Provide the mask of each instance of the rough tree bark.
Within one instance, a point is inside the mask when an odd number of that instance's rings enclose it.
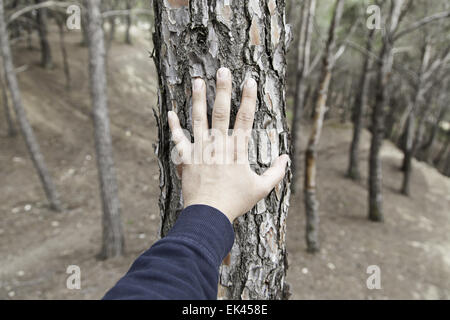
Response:
[[[49,173],[38,143],[35,137],[34,132],[26,116],[25,110],[23,106],[19,87],[13,63],[6,24],[4,18],[3,0],[0,0],[0,43],[6,81],[11,94],[12,102],[20,129],[26,143],[30,156],[37,171],[52,210],[59,211],[61,210],[61,205],[59,199],[59,197]]]
[[[289,36],[285,27],[285,1],[270,0],[266,2],[237,0],[233,1],[225,0],[210,1],[202,0],[169,0],[154,1],[155,19],[155,32],[154,36],[155,62],[159,76],[159,99],[157,117],[159,129],[159,142],[155,149],[160,165],[160,206],[161,220],[160,235],[164,237],[173,225],[183,207],[180,181],[176,175],[176,169],[170,158],[171,147],[170,132],[167,123],[167,110],[174,110],[179,116],[182,126],[191,130],[191,77],[202,77],[207,83],[208,116],[210,117],[215,93],[215,74],[220,66],[228,67],[233,74],[232,115],[232,124],[239,106],[241,84],[247,76],[251,76],[258,81],[258,98],[254,129],[260,129],[250,142],[249,160],[257,174],[263,172],[277,155],[290,150],[285,111],[285,95],[286,47]],[[219,298],[230,299],[282,299],[288,297],[288,286],[285,282],[287,266],[285,236],[290,193],[290,173],[266,199],[261,200],[249,213],[238,219],[235,228],[235,242],[230,255],[229,264],[221,266]]]
[[[9,137],[13,137],[17,134],[12,117],[10,112],[9,103],[7,92],[3,79],[0,79],[0,83],[2,94],[2,99],[5,117],[5,119],[7,126],[7,133]]]
[[[371,68],[372,60],[369,54],[365,54],[365,56],[362,68],[358,92],[355,99],[352,116],[353,126],[353,135],[349,155],[349,165],[347,174],[351,179],[356,180],[360,178],[359,161],[359,148],[361,133],[363,126],[363,120],[368,101],[369,79],[369,71]],[[373,29],[368,32],[366,47],[367,52],[371,52],[372,48],[375,29]]]
[[[53,64],[51,50],[50,45],[47,38],[47,8],[42,8],[38,10],[37,9],[36,20],[38,27],[38,32],[40,41],[41,53],[41,66],[47,69],[52,68]],[[36,5],[44,1],[41,0],[35,0]]]
[[[91,96],[93,108],[93,117],[95,137],[95,144],[103,213],[102,220],[103,229],[102,248],[99,257],[105,259],[117,256],[122,255],[124,250],[124,240],[121,220],[120,215],[120,207],[118,195],[118,189],[113,158],[113,152],[108,111],[107,92],[107,82],[105,68],[105,56],[104,35],[102,27],[102,19],[100,9],[100,0],[85,0],[84,4],[87,10],[87,21]]]
[[[319,250],[318,227],[319,222],[318,209],[319,204],[316,198],[316,190],[317,150],[322,128],[326,107],[327,98],[332,72],[334,65],[334,52],[336,32],[339,25],[342,14],[344,4],[344,0],[336,0],[333,15],[328,34],[328,38],[323,56],[322,68],[319,80],[318,91],[315,103],[315,110],[313,124],[306,151],[305,158],[304,203],[305,201],[306,223],[306,240],[308,252],[314,253]]]
[[[313,27],[316,4],[316,0],[306,0],[302,7],[302,16],[301,27],[299,35],[296,81],[295,88],[293,112],[293,118],[291,127],[292,143],[292,165],[291,163],[292,177],[291,189],[294,194],[296,190],[296,183],[298,175],[296,170],[297,158],[297,154],[300,149],[298,134],[301,117],[305,102],[306,77],[309,71],[311,40],[311,35]]]

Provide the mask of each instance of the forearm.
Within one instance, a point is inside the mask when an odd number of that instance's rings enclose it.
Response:
[[[193,205],[183,210],[175,225],[166,237],[158,241],[135,261],[126,275],[105,295],[104,299],[216,299],[220,264],[231,249],[234,239],[233,229],[227,217],[219,211],[211,207],[203,205]]]

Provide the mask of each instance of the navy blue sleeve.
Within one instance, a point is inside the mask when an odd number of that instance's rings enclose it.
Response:
[[[177,299],[181,300],[190,299],[217,299],[219,268],[222,261],[231,249],[234,241],[234,232],[231,223],[223,213],[212,207],[204,205],[192,205],[183,210],[174,226],[166,237],[158,241],[135,261],[124,277],[120,279],[114,287],[107,292],[103,299]]]

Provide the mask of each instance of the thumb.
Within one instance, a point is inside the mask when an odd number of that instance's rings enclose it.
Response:
[[[286,167],[290,157],[286,154],[280,156],[272,163],[271,167],[264,172],[260,177],[262,181],[261,185],[263,187],[267,194],[282,180],[285,174]]]

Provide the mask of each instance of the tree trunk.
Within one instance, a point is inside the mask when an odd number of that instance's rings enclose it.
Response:
[[[81,20],[80,18],[81,26],[81,31],[82,37],[81,46],[85,47],[86,46],[88,45],[88,33],[87,18],[87,14],[86,10],[81,10]]]
[[[427,141],[421,148],[422,157],[426,162],[431,163],[432,161],[432,148],[435,142],[438,135],[439,127],[441,122],[444,120],[449,109],[448,107],[444,106],[443,101],[438,101],[438,103],[442,103],[439,108],[437,117],[432,126],[430,135]]]
[[[115,21],[115,16],[113,16],[109,18],[109,23],[110,27],[107,42],[107,46],[106,51],[108,52],[110,49],[113,41],[115,37],[116,26]]]
[[[404,154],[404,158],[402,166],[402,170],[404,174],[403,179],[401,191],[403,195],[409,195],[410,189],[410,179],[412,167],[413,140],[415,128],[415,117],[413,111],[411,111],[408,117],[405,132],[404,142],[405,144]]]
[[[14,124],[13,120],[10,113],[8,97],[6,88],[3,79],[0,79],[0,84],[2,92],[2,99],[4,110],[6,123],[7,123],[8,136],[10,137],[14,137],[17,133]]]
[[[354,78],[351,78],[345,92],[346,92],[343,96],[342,102],[339,104],[340,112],[340,121],[343,125],[347,122],[348,118],[348,114],[349,108],[352,104],[352,99],[354,88]]]
[[[384,110],[387,97],[387,87],[392,71],[393,57],[392,48],[393,50],[392,36],[398,27],[403,0],[393,0],[390,15],[388,19],[389,23],[385,31],[383,42],[379,57],[378,66],[379,66],[376,83],[375,96],[375,101],[372,113],[372,134],[370,150],[368,183],[369,187],[369,211],[368,218],[372,221],[379,222],[384,221],[382,203],[382,166],[380,154],[384,136]]]
[[[354,180],[360,179],[359,160],[359,147],[361,134],[363,127],[363,121],[366,108],[368,101],[369,79],[369,71],[371,68],[372,60],[369,54],[366,54],[362,68],[358,92],[355,99],[352,116],[353,124],[353,135],[349,155],[349,165],[347,173],[348,177]],[[366,46],[367,52],[371,52],[372,48],[373,38],[375,33],[374,29],[369,31]]]
[[[131,13],[127,15],[126,16],[126,22],[125,39],[125,43],[131,45],[132,43],[130,32],[131,27],[132,23],[132,17]],[[132,5],[131,0],[126,0],[126,8],[127,10],[131,10],[132,9]]]
[[[368,183],[369,187],[369,219],[376,222],[380,222],[384,220],[382,209],[382,170],[380,154],[381,149],[384,136],[384,109],[386,98],[386,86],[390,77],[391,69],[392,49],[389,43],[384,42],[380,56],[381,58],[379,62],[380,65],[377,77],[376,86],[376,91],[375,104],[372,113],[372,132],[369,161],[369,179]]]
[[[63,60],[63,66],[66,82],[66,89],[70,91],[71,83],[70,68],[68,60],[68,56],[65,44],[64,33],[64,20],[62,17],[58,17],[56,18],[59,32],[59,36],[61,52]]]
[[[402,167],[404,173],[401,191],[402,194],[406,195],[410,195],[410,180],[412,168],[412,160],[417,149],[421,141],[423,120],[425,119],[425,113],[424,113],[416,134],[416,138],[414,141],[415,125],[416,120],[415,117],[417,110],[420,106],[424,92],[423,83],[423,77],[427,67],[429,59],[430,47],[426,41],[423,47],[422,52],[421,65],[419,71],[419,75],[414,92],[413,104],[408,115],[404,141],[404,159]]]
[[[27,48],[28,50],[32,50],[33,48],[32,44],[33,28],[32,23],[28,22],[26,25],[27,39]],[[31,20],[32,19],[31,15],[27,15],[27,18]]]
[[[217,69],[222,66],[229,68],[233,75],[234,90],[232,95],[231,118],[232,124],[239,106],[240,86],[246,77],[251,76],[258,81],[258,97],[254,128],[259,130],[250,142],[249,159],[257,173],[263,172],[280,153],[289,152],[288,127],[286,121],[285,99],[286,43],[288,36],[285,26],[285,1],[268,0],[267,5],[254,0],[250,5],[244,0],[227,1],[221,0],[214,2],[215,6],[208,5],[205,0],[154,1],[155,19],[155,32],[154,36],[155,62],[159,77],[159,99],[157,116],[159,131],[159,141],[155,151],[159,159],[161,192],[160,199],[161,226],[160,234],[163,238],[173,225],[183,207],[181,192],[181,181],[177,178],[175,165],[170,159],[170,152],[173,146],[167,120],[167,111],[172,110],[178,113],[182,126],[191,130],[191,77],[202,77],[207,83],[208,118],[211,114],[215,92],[215,77]],[[285,282],[287,263],[285,242],[286,222],[290,193],[290,176],[289,173],[275,190],[244,216],[239,218],[235,226],[236,239],[230,255],[230,264],[221,266],[219,284],[219,297],[225,299],[283,299],[288,297],[288,286]],[[270,150],[270,155],[264,156],[265,150]]]
[[[32,128],[27,119],[25,110],[22,103],[21,96],[13,64],[9,40],[4,18],[3,0],[0,0],[0,43],[6,80],[10,91],[13,105],[18,123],[22,134],[26,143],[30,156],[37,171],[52,210],[59,211],[61,210],[59,198],[47,168],[38,143],[36,139]]]
[[[309,139],[305,157],[305,170],[304,195],[306,218],[306,240],[308,252],[313,253],[319,251],[318,226],[319,222],[318,209],[318,201],[316,198],[316,192],[317,150],[323,123],[324,116],[326,109],[327,96],[333,68],[334,64],[333,58],[335,42],[336,30],[339,25],[344,3],[344,0],[336,0],[332,21],[329,30],[329,34],[323,58],[323,63],[321,73],[319,80],[318,92],[315,104],[315,109],[313,125]]]
[[[41,66],[47,69],[53,68],[53,64],[50,45],[47,38],[47,8],[42,8],[37,11],[36,19],[38,26],[38,32],[40,41],[41,53]],[[37,4],[43,1],[41,0],[35,0],[36,5]]]
[[[103,212],[103,236],[102,248],[99,257],[105,259],[122,255],[124,250],[124,240],[120,215],[120,207],[118,195],[118,189],[113,158],[113,152],[108,111],[107,92],[107,83],[105,69],[105,56],[104,37],[103,30],[101,26],[102,20],[100,9],[100,0],[86,0],[85,5],[87,9],[88,42],[89,52],[90,85],[93,110],[93,115],[95,138],[95,143]]]
[[[298,175],[296,168],[298,151],[300,150],[300,145],[298,136],[302,112],[304,108],[305,100],[305,87],[306,77],[309,67],[310,56],[311,36],[314,19],[316,4],[316,0],[306,0],[302,8],[302,17],[300,33],[300,38],[298,46],[297,68],[293,110],[292,131],[292,157],[291,162],[292,178],[291,189],[294,194],[296,191],[296,183]]]

